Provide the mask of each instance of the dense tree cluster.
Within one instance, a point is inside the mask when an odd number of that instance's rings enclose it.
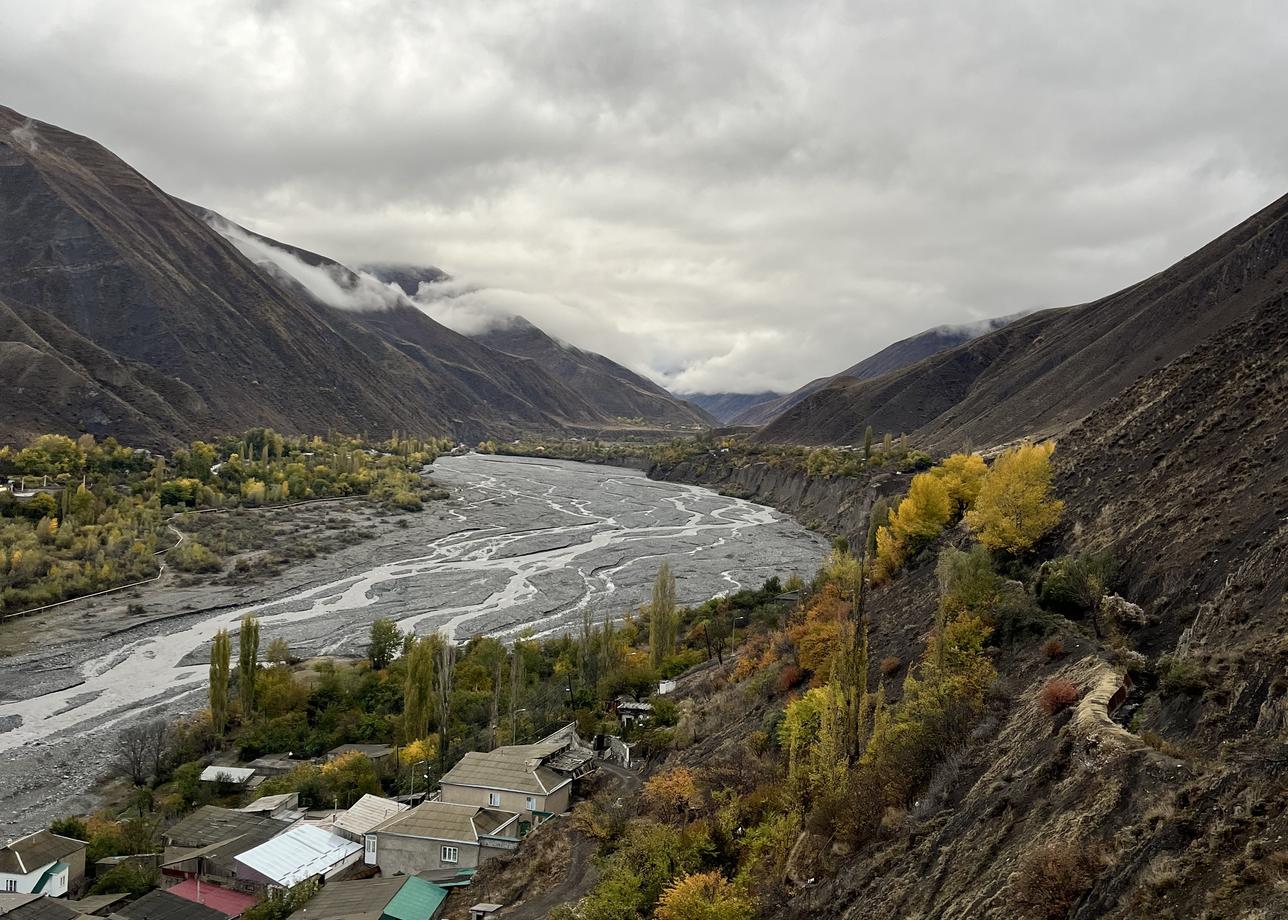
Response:
[[[290,438],[264,427],[215,442],[198,441],[167,456],[84,435],[77,439],[57,435],[41,435],[24,447],[0,446],[0,487],[0,523],[0,613],[31,608],[156,576],[162,558],[157,554],[175,542],[164,526],[172,513],[183,510],[234,508],[306,499],[366,495],[392,508],[417,511],[425,500],[443,495],[420,477],[420,469],[451,444],[443,439],[420,440],[395,436],[378,445],[351,438]],[[182,572],[214,572],[222,567],[217,553],[190,539],[174,547],[169,559]]]

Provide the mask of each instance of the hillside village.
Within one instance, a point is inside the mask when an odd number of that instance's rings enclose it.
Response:
[[[516,851],[525,837],[544,822],[566,820],[581,786],[606,765],[626,748],[619,742],[597,753],[580,738],[573,723],[536,742],[465,754],[432,791],[388,797],[368,793],[342,808],[305,808],[296,792],[256,797],[256,787],[300,763],[264,756],[245,766],[208,766],[199,777],[222,804],[204,804],[159,832],[161,851],[87,861],[88,841],[46,829],[9,842],[0,851],[0,914],[12,920],[74,920],[92,916],[142,920],[229,920],[246,915],[272,917],[305,906],[310,916],[337,920],[356,915],[422,920],[440,917],[451,890],[467,887],[478,868],[495,856]],[[398,751],[383,745],[343,745],[320,759],[325,763],[361,761],[376,774],[396,769]],[[85,895],[130,874],[156,883],[156,888]],[[483,906],[470,916],[487,917],[501,905]]]

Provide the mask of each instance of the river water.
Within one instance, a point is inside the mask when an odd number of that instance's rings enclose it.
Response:
[[[228,606],[59,652],[76,679],[59,688],[23,699],[10,687],[0,705],[0,831],[42,824],[63,801],[82,793],[108,764],[114,731],[138,718],[195,710],[204,703],[207,650],[212,636],[250,612],[260,617],[262,641],[284,635],[295,653],[361,654],[370,621],[383,615],[420,634],[438,631],[459,640],[478,635],[542,637],[577,625],[584,609],[617,617],[645,602],[660,562],[667,560],[677,577],[677,598],[688,603],[759,584],[772,575],[811,574],[821,561],[827,544],[791,519],[768,508],[692,486],[652,481],[637,471],[537,459],[470,456],[439,459],[432,474],[454,497],[406,519],[410,533],[383,553],[378,545],[357,564],[336,560],[336,570],[301,589],[263,592],[265,600],[244,606]],[[33,670],[46,659],[33,658]]]

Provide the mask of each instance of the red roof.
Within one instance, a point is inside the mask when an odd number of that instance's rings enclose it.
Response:
[[[168,892],[190,901],[202,904],[220,912],[231,918],[236,918],[257,903],[257,899],[249,895],[227,889],[205,882],[200,883],[195,879],[188,879],[168,889]]]

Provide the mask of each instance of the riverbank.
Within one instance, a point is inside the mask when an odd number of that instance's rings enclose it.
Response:
[[[389,616],[404,630],[443,631],[459,639],[474,635],[552,634],[577,626],[584,608],[619,617],[646,600],[659,563],[667,558],[677,575],[677,599],[686,604],[762,582],[771,575],[812,574],[827,549],[823,540],[769,509],[693,486],[654,482],[639,472],[556,461],[475,456],[439,459],[433,473],[455,496],[414,515],[363,512],[349,525],[371,536],[323,556],[293,563],[255,583],[218,583],[224,576],[146,587],[127,602],[141,604],[149,615],[135,623],[125,611],[92,608],[58,623],[27,622],[38,634],[25,652],[0,661],[0,779],[0,834],[42,826],[63,811],[89,809],[85,794],[110,767],[116,732],[134,720],[193,711],[204,705],[206,648],[217,629],[234,627],[246,612],[260,616],[264,639],[285,638],[295,655],[361,654],[371,620]]]

